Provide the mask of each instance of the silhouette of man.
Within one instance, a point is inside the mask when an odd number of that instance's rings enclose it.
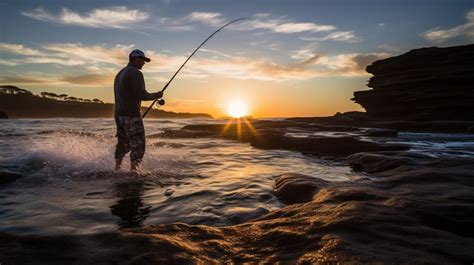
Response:
[[[117,130],[116,136],[118,140],[115,151],[115,159],[116,161],[115,170],[120,170],[123,158],[130,151],[131,171],[138,171],[140,163],[141,163],[145,152],[145,132],[142,118],[141,117],[141,100],[154,100],[163,96],[162,91],[155,93],[148,93],[145,88],[145,84],[142,72],[140,71],[145,63],[150,61],[141,50],[133,50],[129,55],[129,64],[118,73],[115,78],[114,85],[115,107],[115,119]]]

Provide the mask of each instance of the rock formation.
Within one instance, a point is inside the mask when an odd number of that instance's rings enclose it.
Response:
[[[361,152],[390,151],[398,150],[398,151],[410,149],[410,146],[405,144],[391,144],[372,141],[362,140],[360,136],[377,137],[397,137],[398,131],[383,129],[363,129],[355,127],[345,126],[330,126],[317,124],[309,122],[287,121],[250,121],[230,122],[226,124],[197,124],[187,125],[180,129],[169,130],[149,136],[151,138],[188,138],[213,137],[236,140],[243,142],[249,142],[252,147],[264,149],[280,149],[298,151],[306,154],[326,156],[341,157]],[[309,134],[304,137],[296,137],[289,135],[293,132]],[[338,134],[334,136],[320,135],[314,135],[322,132],[333,132]]]
[[[441,48],[436,47],[416,49],[404,54],[375,62],[367,67],[366,71],[374,75],[367,84],[372,90],[354,92],[353,100],[365,108],[370,118],[385,120],[414,120],[418,121],[441,120],[474,120],[474,44],[469,45]]]

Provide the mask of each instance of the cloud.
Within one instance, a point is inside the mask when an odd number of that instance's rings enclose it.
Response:
[[[206,12],[193,12],[184,18],[185,21],[190,22],[196,22],[194,21],[202,22],[208,24],[212,26],[220,26],[226,21],[222,18],[222,14],[218,13]]]
[[[427,40],[434,43],[440,43],[456,38],[465,38],[469,41],[474,41],[474,8],[467,13],[466,18],[466,23],[450,29],[440,29],[440,27],[435,28],[422,33],[421,36]]]
[[[31,11],[25,11],[20,13],[23,15],[41,21],[52,22],[60,24],[72,25],[96,28],[115,28],[124,29],[131,28],[136,23],[145,21],[149,18],[149,14],[146,12],[134,9],[129,9],[124,6],[116,6],[114,7],[93,9],[93,10],[86,14],[82,15],[66,8],[62,9],[61,13],[55,15],[42,8],[38,8]]]
[[[254,16],[252,20],[243,22],[233,28],[240,30],[252,30],[261,29],[270,30],[276,33],[280,33],[287,34],[305,32],[324,32],[331,31],[336,29],[336,27],[332,25],[317,24],[309,22],[302,23],[300,22],[294,22],[290,20],[282,18],[269,18],[268,13],[263,16],[261,14],[257,14],[257,16]]]
[[[305,49],[296,50],[290,53],[290,57],[297,60],[302,61],[302,64],[311,64],[316,63],[321,56],[313,51],[312,49],[308,48],[303,48]]]
[[[83,74],[81,75],[67,76],[60,79],[58,80],[60,81],[72,84],[81,85],[85,85],[94,86],[106,84],[112,84],[114,79],[114,75],[108,74]]]
[[[321,40],[333,40],[338,41],[353,42],[357,42],[361,40],[357,37],[355,35],[353,31],[347,31],[343,32],[339,31],[335,31],[337,32],[333,32],[322,38],[324,39]]]
[[[402,52],[402,48],[398,46],[386,44],[380,44],[382,45],[377,45],[377,47],[375,48],[394,54],[400,53]]]
[[[4,52],[14,54],[25,55],[29,55],[40,56],[45,54],[41,52],[40,51],[25,47],[25,46],[20,44],[0,43],[0,52]]]
[[[102,45],[92,45],[88,46],[80,43],[62,43],[46,44],[41,46],[42,51],[26,47],[20,44],[0,43],[0,52],[5,52],[18,55],[23,55],[23,58],[5,59],[0,60],[0,64],[8,65],[12,66],[26,64],[42,64],[51,63],[69,66],[102,64],[105,65],[124,65],[128,60],[128,54],[134,45],[116,45],[111,47],[107,47]]]
[[[0,83],[9,84],[40,84],[61,85],[68,84],[84,86],[97,86],[109,84],[113,84],[114,74],[110,73],[100,74],[90,74],[92,73],[69,76],[45,74],[46,73],[27,73],[20,76],[15,74],[13,74],[0,76]]]
[[[355,35],[353,31],[335,31],[330,33],[323,37],[303,37],[299,38],[302,40],[311,41],[324,41],[328,40],[339,41],[351,43],[361,42],[361,38]]]
[[[251,46],[255,46],[257,47],[266,49],[275,51],[279,51],[280,49],[280,43],[265,41],[255,41],[250,43]]]
[[[53,80],[48,79],[44,78],[40,78],[38,75],[30,76],[22,76],[10,75],[8,76],[0,76],[0,82],[6,84],[39,84],[52,83]]]
[[[13,60],[8,60],[0,59],[0,64],[2,65],[11,66],[15,66],[19,64]]]
[[[363,76],[368,74],[365,70],[366,66],[377,60],[388,58],[391,55],[387,53],[368,53],[364,54],[356,53],[350,53],[348,54],[342,54],[331,56],[323,56],[319,59],[318,64],[323,65],[325,68],[329,69],[328,74],[330,75],[355,76]]]
[[[135,45],[117,45],[110,47],[103,45],[86,45],[79,43],[57,43],[53,44],[47,44],[42,46],[42,48],[51,52],[56,52],[51,55],[63,58],[67,58],[79,60],[89,64],[92,63],[101,63],[118,65],[125,64],[128,60],[128,55],[134,46]]]

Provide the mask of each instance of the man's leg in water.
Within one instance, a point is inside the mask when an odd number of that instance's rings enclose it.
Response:
[[[115,171],[120,170],[123,158],[130,150],[129,138],[128,135],[126,127],[126,121],[124,121],[123,117],[117,117],[116,121],[117,129],[116,138],[117,136],[117,143],[115,151],[115,161],[116,159]]]
[[[145,139],[145,132],[142,118],[133,118],[131,121],[129,131],[130,146],[131,154],[130,152],[131,166],[131,170],[136,172],[139,168],[139,166],[142,161],[145,151],[146,140]]]

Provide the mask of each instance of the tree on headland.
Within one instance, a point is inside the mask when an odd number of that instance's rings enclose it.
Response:
[[[46,92],[42,92],[39,94],[43,97],[54,99],[59,99],[60,97],[60,96],[54,93]]]
[[[33,94],[29,91],[24,89],[21,89],[15,86],[7,85],[3,85],[5,86],[0,86],[0,93],[9,94]]]

